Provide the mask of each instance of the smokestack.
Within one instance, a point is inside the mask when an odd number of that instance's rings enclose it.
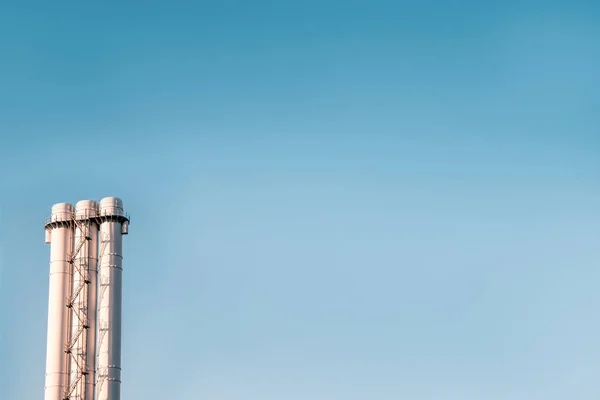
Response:
[[[47,346],[45,386],[45,400],[63,400],[65,394],[69,376],[68,359],[65,348],[70,336],[68,332],[69,326],[70,312],[66,305],[66,301],[70,294],[70,283],[72,272],[70,261],[70,257],[73,251],[74,230],[72,222],[74,215],[74,209],[72,205],[67,203],[59,203],[52,207],[51,216],[46,222],[45,226],[46,236],[46,243],[50,244],[50,263],[48,317]]]
[[[73,313],[76,318],[72,319],[70,339],[77,357],[73,357],[70,370],[70,384],[73,388],[70,398],[81,400],[93,400],[95,384],[96,327],[98,239],[99,228],[97,219],[98,215],[98,203],[92,200],[81,200],[75,206],[76,227],[75,232],[75,242],[77,251],[74,258],[72,286],[73,298]],[[78,243],[82,245],[77,248]]]
[[[126,234],[129,221],[124,211],[122,199],[114,197],[108,197],[100,200],[100,247],[98,309],[99,332],[97,354],[97,377],[96,400],[120,400],[121,374],[121,319],[122,297],[122,236]]]
[[[121,307],[122,285],[122,235],[128,232],[129,216],[124,212],[122,200],[109,196],[98,203],[92,200],[80,200],[74,209],[71,204],[60,203],[53,206],[51,216],[45,223],[46,243],[50,244],[50,277],[45,400],[120,400],[121,362]]]

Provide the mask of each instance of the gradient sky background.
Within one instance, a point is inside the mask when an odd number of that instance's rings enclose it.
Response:
[[[124,282],[123,399],[301,400],[533,400],[598,399],[600,395],[600,212],[600,3],[562,1],[281,1],[188,2],[1,2],[0,13],[0,382],[1,399],[40,400],[44,394],[49,247],[44,244],[43,222],[53,203],[119,195],[132,215],[130,235],[125,238]]]

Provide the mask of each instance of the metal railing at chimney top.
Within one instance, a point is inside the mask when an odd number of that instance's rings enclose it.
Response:
[[[104,209],[97,212],[83,213],[77,214],[73,212],[67,213],[56,213],[46,218],[44,224],[47,225],[53,222],[64,222],[73,220],[75,218],[83,218],[83,219],[100,217],[107,216],[118,216],[123,217],[130,221],[130,215],[126,212],[122,211],[118,212],[108,209],[109,210]]]

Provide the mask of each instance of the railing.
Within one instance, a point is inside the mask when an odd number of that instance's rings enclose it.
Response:
[[[68,222],[74,219],[91,219],[103,217],[108,217],[113,216],[122,217],[129,221],[131,220],[130,215],[126,212],[120,209],[116,208],[111,208],[109,209],[103,209],[98,211],[90,210],[91,212],[82,214],[82,213],[67,212],[63,213],[57,213],[53,214],[45,219],[44,224],[45,226],[51,223],[56,222]]]
[[[48,225],[49,223],[56,222],[64,222],[71,221],[74,217],[75,216],[74,212],[69,212],[67,213],[57,213],[53,214],[45,219],[45,225]]]
[[[121,209],[115,207],[115,208],[109,207],[111,208],[103,209],[99,210],[98,214],[97,215],[98,217],[109,216],[116,216],[123,217],[129,221],[130,221],[130,216],[128,213]]]

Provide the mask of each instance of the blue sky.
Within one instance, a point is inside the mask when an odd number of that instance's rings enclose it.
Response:
[[[119,195],[133,218],[129,236],[125,238],[124,270],[123,399],[294,400],[298,399],[525,400],[597,399],[600,395],[599,243],[600,157],[600,7],[591,2],[461,1],[258,1],[250,2],[105,2],[98,4],[29,1],[0,4],[0,388],[7,399],[32,400],[43,397],[49,248],[44,244],[43,221],[55,202]]]

